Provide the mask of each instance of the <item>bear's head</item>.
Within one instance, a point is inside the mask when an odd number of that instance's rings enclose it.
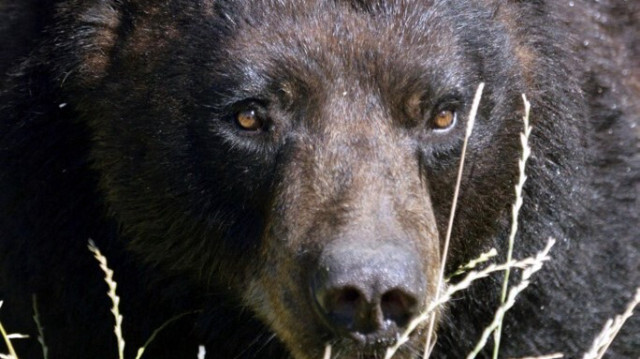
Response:
[[[483,80],[487,85],[471,144],[461,190],[461,202],[452,236],[450,268],[455,268],[494,244],[491,238],[510,202],[518,154],[521,110],[520,95],[526,79],[503,24],[491,20],[496,12],[481,5],[398,1],[383,5],[341,1],[249,1],[154,2],[133,0],[125,12],[117,2],[101,1],[87,4],[85,13],[61,10],[61,14],[83,31],[61,50],[66,57],[71,46],[79,53],[68,82],[78,88],[78,109],[94,133],[92,155],[106,201],[133,249],[163,270],[179,272],[204,292],[222,289],[263,321],[298,359],[320,357],[328,343],[343,357],[378,357],[436,295],[441,257],[468,115],[476,86]],[[423,324],[397,356],[408,358],[420,352],[427,329]]]

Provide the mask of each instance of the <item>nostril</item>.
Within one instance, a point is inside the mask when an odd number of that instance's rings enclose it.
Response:
[[[344,287],[328,291],[317,298],[318,302],[326,315],[328,315],[334,323],[342,327],[349,328],[355,323],[359,308],[365,305],[365,299],[362,293],[357,289],[353,287]]]
[[[418,301],[414,296],[398,289],[394,289],[386,292],[382,295],[380,304],[383,316],[386,321],[392,321],[400,328],[406,327],[411,319],[416,314]]]
[[[359,291],[354,288],[349,287],[341,289],[329,293],[327,303],[327,309],[332,312],[339,315],[340,314],[350,315],[354,313],[359,304],[363,299],[363,297]]]
[[[336,306],[336,309],[342,308],[353,307],[357,305],[358,301],[362,300],[362,296],[357,289],[348,287],[334,292],[332,296],[331,302]]]

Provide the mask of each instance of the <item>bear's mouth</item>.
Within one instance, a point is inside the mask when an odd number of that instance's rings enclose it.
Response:
[[[397,336],[373,337],[368,336],[365,338],[364,336],[360,338],[342,338],[334,341],[330,346],[325,347],[325,354],[324,358],[341,358],[374,359],[381,359],[385,358],[388,350],[397,343]],[[411,341],[402,346],[394,353],[393,358],[400,359],[410,359],[418,357],[417,350],[410,349],[412,346]]]
[[[341,346],[336,344],[331,351],[331,358],[347,358],[370,359],[383,359],[385,356],[386,348],[378,347],[355,347],[351,345]]]

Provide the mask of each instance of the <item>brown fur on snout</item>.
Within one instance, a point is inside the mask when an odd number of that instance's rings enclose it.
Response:
[[[437,282],[437,269],[440,263],[438,234],[425,181],[420,174],[417,155],[408,140],[380,106],[366,106],[362,101],[367,95],[357,88],[340,89],[327,92],[326,103],[312,125],[300,130],[294,142],[290,143],[286,161],[279,167],[282,175],[274,200],[267,233],[263,241],[262,257],[268,260],[262,267],[266,269],[252,284],[253,288],[245,298],[255,304],[257,293],[260,301],[258,311],[299,358],[319,357],[325,344],[340,339],[325,326],[313,309],[315,299],[311,295],[310,282],[319,257],[327,247],[338,241],[349,241],[351,246],[365,248],[388,244],[407,247],[421,259],[421,274],[427,285],[426,301],[432,300]],[[419,303],[421,308],[427,303]]]

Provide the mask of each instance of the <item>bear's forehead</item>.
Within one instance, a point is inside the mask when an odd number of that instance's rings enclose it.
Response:
[[[285,79],[306,83],[336,86],[333,90],[337,91],[355,86],[368,87],[374,82],[373,87],[405,87],[411,82],[419,82],[428,73],[438,73],[455,62],[459,48],[454,35],[453,24],[440,19],[445,15],[436,10],[425,12],[417,9],[382,13],[374,13],[347,6],[327,5],[326,1],[297,2],[293,5],[286,1],[280,2],[266,1],[270,6],[264,7],[257,18],[246,18],[232,19],[236,28],[223,50],[243,68],[243,73],[252,81],[280,81],[283,90],[291,86]],[[246,6],[260,8],[261,0]],[[249,13],[256,13],[249,9],[244,9]]]

